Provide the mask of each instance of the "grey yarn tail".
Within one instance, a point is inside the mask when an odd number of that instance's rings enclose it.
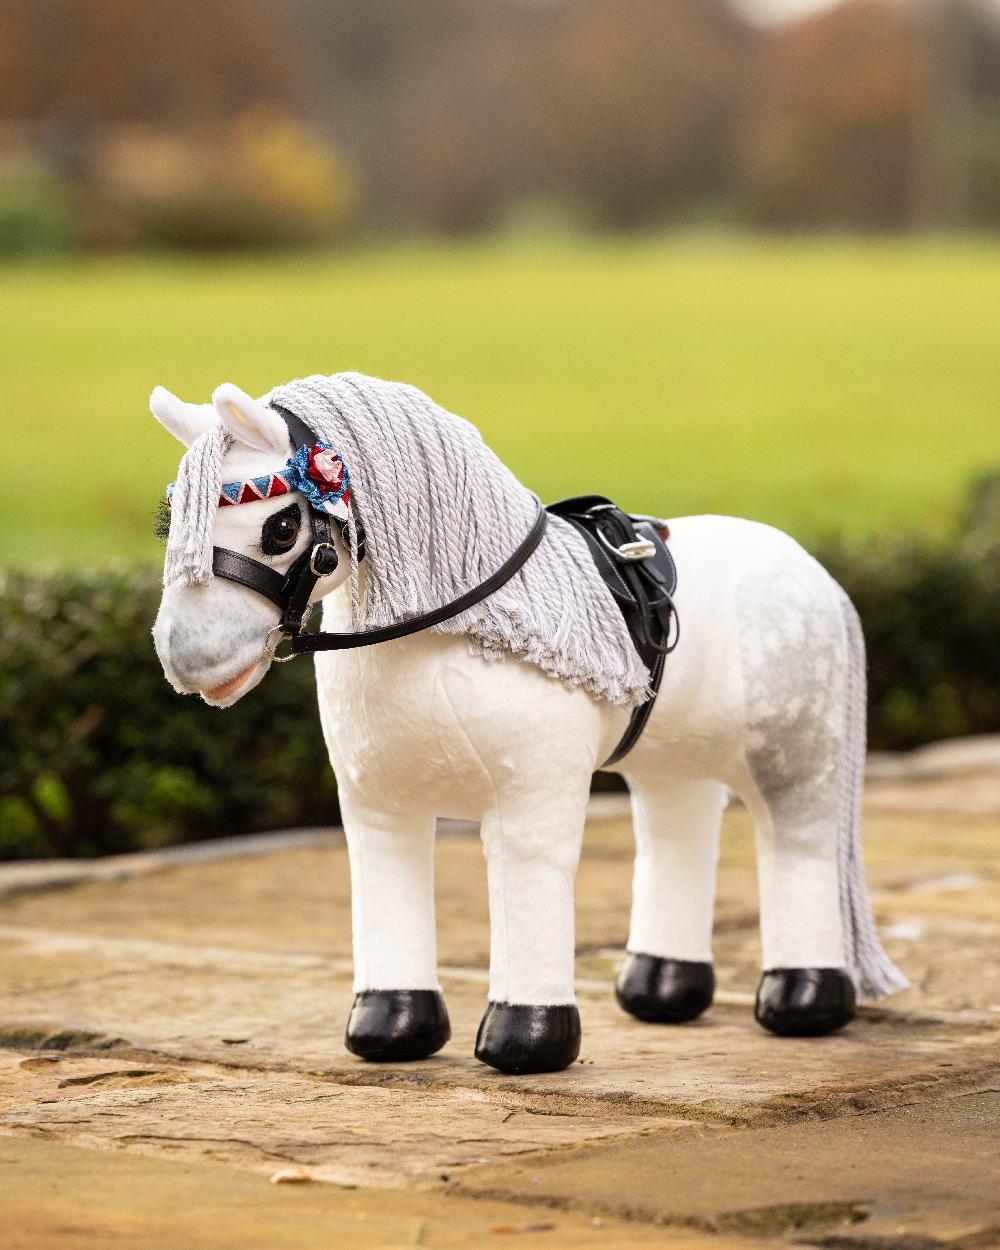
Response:
[[[844,755],[842,763],[838,841],[841,910],[849,969],[854,979],[860,997],[874,999],[908,987],[910,983],[884,952],[878,935],[865,879],[862,849],[862,801],[866,747],[866,673],[864,637],[856,610],[845,592],[838,587],[845,621],[848,650]]]

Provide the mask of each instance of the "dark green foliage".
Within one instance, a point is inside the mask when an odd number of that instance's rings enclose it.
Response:
[[[170,519],[170,507],[165,497],[159,501],[154,515],[153,528],[154,535],[165,542],[169,535]]]
[[[0,577],[0,857],[94,855],[269,828],[331,823],[337,819],[335,783],[320,739],[313,669],[306,659],[274,669],[249,699],[224,712],[173,692],[163,677],[149,634],[161,591],[157,571],[131,568],[45,574],[11,571]]]
[[[869,688],[869,741],[872,748],[905,749],[937,739],[968,734],[1000,732],[1000,472],[982,477],[973,487],[958,534],[945,543],[922,536],[890,535],[863,545],[835,544],[816,554],[851,596],[862,617],[868,650]]]
[[[0,857],[91,855],[268,828],[331,823],[337,816],[335,785],[319,734],[313,668],[305,659],[273,670],[251,696],[223,712],[175,694],[163,678],[149,635],[160,593],[157,571],[134,568],[43,574],[12,571],[0,578]],[[871,746],[898,750],[952,735],[1000,731],[1000,474],[979,481],[968,502],[960,532],[946,543],[919,536],[891,536],[861,544],[830,544],[817,555],[849,592],[861,615],[868,642]]]

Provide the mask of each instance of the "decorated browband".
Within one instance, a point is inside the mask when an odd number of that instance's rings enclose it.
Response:
[[[328,513],[342,521],[349,520],[350,477],[341,455],[331,444],[319,442],[313,445],[300,447],[282,470],[246,480],[223,483],[218,503],[220,507],[255,502],[297,491],[303,495],[314,509]],[[175,483],[170,483],[167,488],[167,502],[171,504]]]

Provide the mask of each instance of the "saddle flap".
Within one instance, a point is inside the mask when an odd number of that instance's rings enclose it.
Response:
[[[668,649],[673,609],[672,596],[677,584],[676,566],[654,518],[628,515],[605,496],[590,495],[563,500],[549,506],[548,510],[565,519],[585,538],[596,568],[618,605],[642,658],[649,665],[653,654]]]
[[[617,604],[640,658],[650,671],[649,698],[634,709],[621,740],[601,767],[608,768],[618,763],[636,743],[648,719],[662,679],[666,656],[678,644],[679,628],[672,598],[677,582],[677,567],[655,518],[625,513],[606,497],[594,495],[567,499],[548,505],[548,511],[570,523],[585,539],[596,568]]]

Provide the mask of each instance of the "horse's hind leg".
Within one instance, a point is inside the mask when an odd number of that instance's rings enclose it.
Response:
[[[632,781],[632,807],[636,845],[631,922],[626,958],[616,982],[616,996],[623,1009],[643,1021],[675,1024],[695,1018],[711,1004],[715,986],[711,950],[716,870],[725,788],[712,779],[672,778],[650,782]]]
[[[854,1016],[856,987],[874,997],[906,982],[881,951],[864,882],[860,843],[860,800],[864,763],[864,648],[856,614],[840,588],[814,566],[784,562],[771,566],[768,577],[742,587],[740,597],[747,732],[745,759],[749,775],[740,789],[754,817],[757,831],[763,975],[757,994],[756,1017],[761,1026],[781,1035],[816,1035],[840,1028]]]
[[[758,989],[755,1012],[758,1022],[769,1031],[784,1035],[819,1035],[840,1028],[854,1018],[855,990],[849,971],[841,915],[836,806],[828,787],[811,777],[764,793],[749,800],[756,826],[763,975]]]

